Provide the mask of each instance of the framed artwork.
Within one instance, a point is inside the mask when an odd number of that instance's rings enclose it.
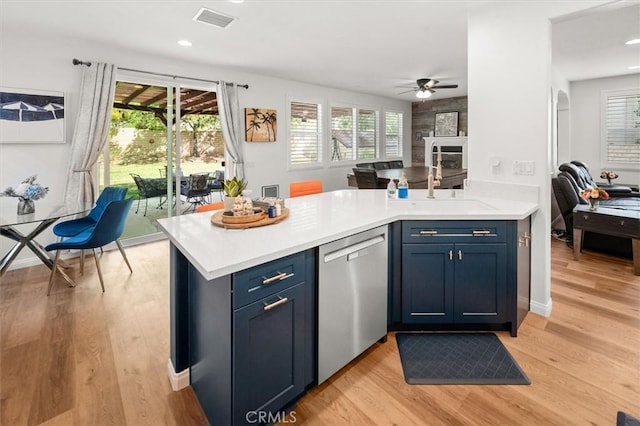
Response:
[[[276,142],[277,120],[276,110],[256,108],[245,108],[245,137],[247,142]]]
[[[445,113],[435,113],[435,137],[444,136],[458,136],[458,112],[447,112]]]
[[[0,87],[0,143],[65,143],[65,110],[64,93],[58,92],[26,89],[6,88]]]
[[[262,197],[265,198],[278,198],[279,196],[279,185],[275,184],[277,185],[274,185],[262,186]]]

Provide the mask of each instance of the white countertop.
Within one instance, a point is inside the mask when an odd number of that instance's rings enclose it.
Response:
[[[462,190],[456,190],[456,198],[451,199],[451,190],[435,190],[436,199],[426,199],[427,190],[411,190],[409,198],[402,200],[389,200],[386,196],[386,190],[363,190],[354,189],[329,192],[285,200],[290,212],[289,217],[277,224],[262,227],[239,230],[221,228],[210,223],[212,211],[157,220],[159,225],[172,242],[199,271],[207,279],[213,279],[314,247],[382,225],[401,220],[522,220],[538,209],[537,203],[472,196]]]

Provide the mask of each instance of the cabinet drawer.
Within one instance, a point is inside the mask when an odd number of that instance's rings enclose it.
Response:
[[[263,264],[237,273],[233,275],[233,305],[234,309],[268,296],[301,282],[305,281],[305,252],[302,252]]]
[[[506,242],[506,222],[502,221],[404,221],[402,224],[402,243],[444,243],[467,242],[488,242],[493,243],[502,242]]]

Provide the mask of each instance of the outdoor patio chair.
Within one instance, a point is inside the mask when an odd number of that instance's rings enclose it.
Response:
[[[211,193],[218,192],[220,196],[220,200],[223,201],[224,181],[224,171],[220,170],[216,170],[209,180],[208,185]]]
[[[191,174],[186,182],[181,185],[181,194],[186,197],[186,201],[192,205],[184,211],[187,211],[192,208],[194,209],[198,205],[207,204],[211,190],[208,185],[209,179],[209,173],[199,173],[195,174]]]
[[[140,200],[145,199],[145,206],[144,217],[147,213],[148,199],[158,197],[160,198],[159,205],[155,208],[162,208],[162,205],[166,202],[167,190],[167,181],[163,178],[142,178],[139,174],[130,173],[137,187],[139,195],[135,213],[137,214],[139,210]]]

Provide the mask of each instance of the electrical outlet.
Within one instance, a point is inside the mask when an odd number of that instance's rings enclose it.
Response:
[[[513,171],[514,169],[514,174],[521,175],[534,175],[535,169],[535,163],[532,161],[515,161],[514,164]]]

